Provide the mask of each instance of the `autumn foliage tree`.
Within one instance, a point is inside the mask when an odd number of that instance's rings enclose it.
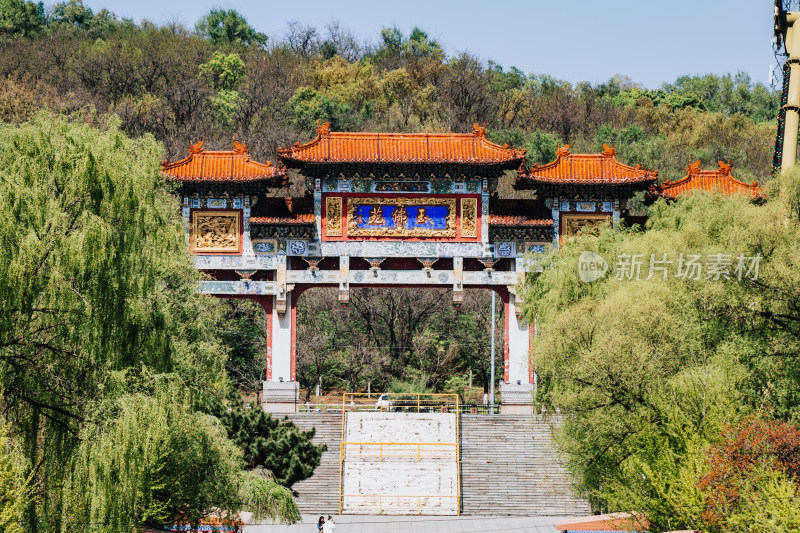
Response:
[[[800,529],[800,427],[786,422],[749,417],[736,425],[727,427],[723,430],[720,441],[712,446],[709,452],[710,471],[702,477],[699,486],[705,493],[704,519],[718,531],[750,531],[754,528],[764,531],[790,531]]]

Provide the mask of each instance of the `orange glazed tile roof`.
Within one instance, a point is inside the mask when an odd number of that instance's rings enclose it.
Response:
[[[754,180],[750,185],[740,181],[732,177],[731,170],[731,165],[718,161],[718,169],[706,170],[700,170],[700,160],[688,165],[686,177],[674,182],[665,181],[661,188],[661,194],[666,197],[675,198],[682,194],[697,190],[713,191],[717,190],[726,195],[738,193],[748,194],[753,198],[759,198],[764,195]]]
[[[553,226],[553,219],[529,219],[523,216],[501,215],[490,214],[489,219],[489,224],[499,226]]]
[[[285,173],[282,168],[278,168],[269,163],[262,163],[251,160],[245,145],[234,141],[234,151],[205,151],[202,147],[202,140],[190,147],[189,156],[181,160],[170,163],[166,161],[162,162],[162,173],[175,180],[182,181],[247,181],[270,180],[284,177]]]
[[[570,154],[568,145],[558,148],[556,158],[553,162],[543,165],[534,164],[528,172],[521,168],[518,172],[517,184],[525,182],[534,183],[562,183],[566,184],[607,185],[623,184],[652,181],[657,178],[657,171],[643,168],[638,165],[634,167],[620,162],[616,157],[615,148],[604,145],[602,154]]]
[[[300,225],[311,224],[315,222],[315,218],[314,214],[298,214],[293,217],[250,217],[249,221],[252,224],[258,225],[279,224],[289,224]]]
[[[474,124],[471,134],[330,132],[329,123],[317,127],[317,137],[309,143],[301,145],[297,143],[292,147],[279,149],[279,156],[288,167],[296,167],[305,164],[344,163],[448,163],[487,165],[501,165],[512,169],[520,165],[525,155],[525,150],[519,150],[495,144],[487,140],[485,128]]]

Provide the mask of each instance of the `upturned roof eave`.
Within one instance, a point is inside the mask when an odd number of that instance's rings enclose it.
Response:
[[[318,124],[316,137],[307,143],[278,149],[278,156],[287,167],[294,168],[309,166],[360,164],[404,165],[439,165],[443,164],[464,165],[495,166],[511,169],[518,167],[524,159],[525,151],[493,143],[486,138],[486,128],[473,124],[473,133],[383,133],[361,132],[330,132],[330,123]],[[318,154],[309,154],[325,140],[329,146],[334,143],[373,141],[379,144],[376,150],[380,155],[380,142],[391,143],[398,140],[438,140],[450,140],[460,143],[468,141],[473,145],[477,143],[488,153],[487,157],[432,157],[426,144],[426,156],[401,158],[387,160],[381,156],[360,158],[345,156],[328,156],[320,158]],[[342,151],[340,146],[331,150],[335,153]],[[458,147],[451,150],[457,151]]]

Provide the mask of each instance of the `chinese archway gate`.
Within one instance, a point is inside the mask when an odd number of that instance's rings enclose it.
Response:
[[[520,314],[521,295],[517,289],[521,278],[533,263],[525,259],[549,246],[558,247],[562,240],[586,227],[608,222],[615,226],[625,214],[625,203],[638,191],[662,194],[655,185],[656,171],[618,162],[614,149],[606,146],[601,154],[571,154],[568,146],[559,148],[554,162],[524,170],[524,151],[488,142],[485,129],[475,125],[472,134],[408,134],[331,132],[327,124],[319,126],[315,140],[279,150],[280,166],[252,161],[244,144],[234,143],[233,151],[205,151],[199,141],[184,160],[162,164],[162,172],[179,183],[187,243],[197,268],[209,274],[213,280],[200,282],[200,292],[220,297],[249,298],[259,302],[267,313],[266,379],[263,385],[265,409],[272,412],[294,411],[299,392],[295,378],[296,308],[298,296],[310,287],[337,287],[339,301],[346,306],[353,287],[451,288],[455,306],[461,303],[466,288],[495,289],[505,305],[504,371],[500,394],[504,413],[530,409],[534,373],[530,358],[532,327]],[[535,190],[537,199],[501,199],[496,192],[498,181],[507,171],[516,171],[515,188]],[[303,198],[274,197],[274,189],[287,187],[286,167],[297,169],[309,190]],[[685,188],[705,187],[709,180],[695,176],[699,170],[690,166]],[[720,183],[727,184],[731,179],[729,167],[720,170]]]

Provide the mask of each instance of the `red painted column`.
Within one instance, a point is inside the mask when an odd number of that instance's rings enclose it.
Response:
[[[300,291],[299,291],[292,295],[290,308],[291,318],[291,345],[290,352],[291,356],[290,371],[290,381],[296,381],[296,337],[297,323],[296,319],[297,313],[297,301],[300,295]]]
[[[265,312],[267,317],[266,334],[266,381],[271,381],[272,375],[272,325],[273,303],[273,296],[255,296],[250,298],[261,305]]]
[[[510,363],[509,356],[509,330],[510,326],[509,321],[509,312],[514,312],[510,308],[510,300],[507,292],[502,296],[504,307],[504,383],[508,384],[510,379],[509,372],[509,367]]]

